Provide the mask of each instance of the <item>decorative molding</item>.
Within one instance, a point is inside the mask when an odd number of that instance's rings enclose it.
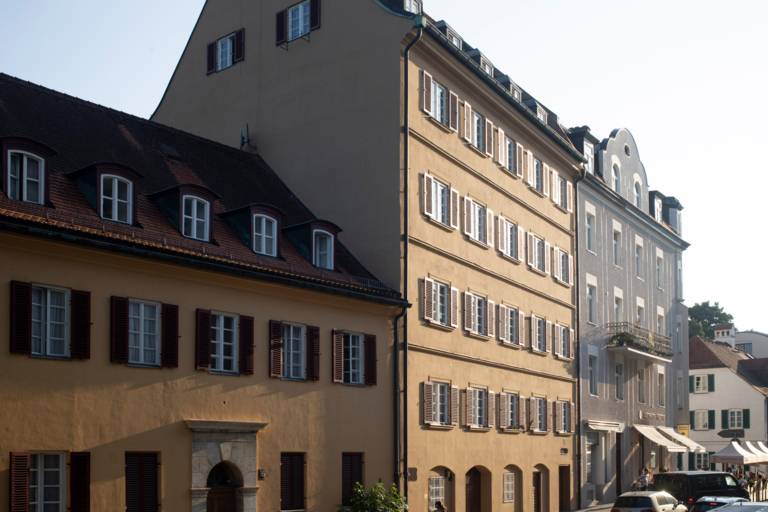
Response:
[[[212,420],[185,420],[185,423],[191,432],[212,433],[256,433],[266,427],[268,423],[248,422],[222,421]]]

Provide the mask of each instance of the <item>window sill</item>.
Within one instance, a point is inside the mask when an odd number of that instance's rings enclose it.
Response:
[[[569,437],[573,435],[573,433],[571,432],[556,432],[555,435],[559,437]]]
[[[438,220],[426,214],[424,214],[428,221],[432,224],[449,232],[454,232],[457,228]]]
[[[508,255],[501,251],[499,251],[503,258],[510,261],[515,264],[518,265],[522,263],[522,260],[514,256]]]
[[[573,361],[574,358],[573,357],[569,357],[557,354],[555,355],[555,359],[556,359],[569,362],[572,361]]]
[[[597,254],[594,250],[588,249],[586,249],[587,252],[595,256],[597,256]]]
[[[467,235],[467,239],[472,243],[484,249],[489,249],[490,247],[487,243],[480,240],[474,238],[469,235]]]
[[[455,327],[448,325],[442,324],[434,321],[428,320],[424,320],[424,323],[429,326],[435,328],[448,332],[452,331],[456,328]]]
[[[549,197],[542,191],[538,190],[535,186],[529,185],[530,190],[540,197]]]
[[[468,141],[467,145],[475,152],[484,158],[488,158],[488,156],[485,152],[485,151],[478,148],[472,143]]]
[[[491,431],[493,427],[483,426],[472,425],[465,428],[469,431],[476,432],[487,432]]]
[[[498,165],[504,172],[508,174],[512,177],[516,179],[520,179],[521,178],[514,169],[511,169],[500,164],[498,164]]]
[[[508,341],[500,341],[500,344],[505,347],[517,350],[521,349],[521,345],[518,343],[516,343]]]
[[[435,423],[426,423],[424,426],[429,429],[434,430],[439,430],[446,431],[454,429],[454,425],[450,425]]]
[[[442,122],[431,115],[432,114],[425,113],[424,114],[426,118],[439,128],[447,133],[454,133],[459,130],[454,130],[447,124],[442,123]]]
[[[646,280],[641,276],[637,275],[635,277],[639,280],[643,282]]]
[[[554,203],[556,207],[557,208],[561,211],[565,213],[571,213],[568,209],[567,207],[563,207],[562,205],[558,203]]]
[[[45,360],[66,361],[71,361],[74,359],[69,355],[57,355],[35,354],[29,354],[29,357],[33,359]]]
[[[593,327],[597,327],[598,324],[594,322],[588,321],[587,320],[587,324],[593,326]]]
[[[236,377],[240,376],[239,372],[232,372],[219,370],[215,370],[209,369],[208,372],[211,375],[221,376],[232,377]]]
[[[466,330],[467,336],[472,337],[478,339],[482,341],[487,341],[491,339],[489,335],[473,332]]]
[[[280,380],[288,382],[301,382],[305,383],[310,382],[315,382],[305,378],[298,378],[280,377]]]
[[[546,431],[533,430],[529,432],[533,435],[544,436],[548,434],[548,432]]]
[[[521,430],[519,428],[511,427],[500,427],[500,429],[499,429],[501,433],[510,434],[520,434]]]
[[[546,357],[548,354],[548,352],[535,349],[531,348],[531,353],[536,355]]]
[[[570,283],[563,281],[557,278],[555,278],[555,281],[560,285],[566,288],[571,288],[572,286]]]
[[[545,272],[547,271],[543,271],[537,268],[531,264],[528,265],[528,266],[530,270],[542,276],[546,276],[549,275]]]
[[[143,369],[161,369],[161,365],[159,364],[135,363],[137,362],[129,362],[124,365],[130,368]]]

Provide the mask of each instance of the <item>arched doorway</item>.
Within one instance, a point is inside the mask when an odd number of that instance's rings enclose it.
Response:
[[[533,478],[533,512],[549,512],[549,472],[546,466],[542,465],[538,465],[534,467]]]
[[[238,469],[232,464],[228,462],[221,462],[212,468],[208,476],[207,485],[209,489],[207,499],[207,512],[237,512],[242,509],[239,503],[240,497],[238,491],[243,485],[242,477]]]
[[[466,512],[490,512],[492,499],[491,486],[491,474],[486,468],[479,466],[475,466],[468,471],[465,476],[465,494]]]
[[[432,469],[429,474],[428,483],[428,512],[435,512],[439,510],[442,505],[442,510],[455,511],[454,498],[454,484],[455,476],[451,470],[443,466],[439,466]]]

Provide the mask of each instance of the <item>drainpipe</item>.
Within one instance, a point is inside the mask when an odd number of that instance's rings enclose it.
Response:
[[[404,138],[403,147],[403,213],[404,217],[402,238],[403,244],[403,292],[404,300],[408,303],[408,270],[409,258],[408,254],[409,244],[408,240],[409,230],[409,140],[409,57],[411,48],[421,40],[423,34],[424,20],[423,16],[417,16],[415,23],[417,30],[415,38],[405,47],[403,57],[403,77],[404,81],[403,104],[403,134]],[[408,408],[407,404],[408,388],[408,319],[407,310],[404,310],[403,315],[403,406],[402,410],[403,418],[403,466],[405,470],[404,496],[407,502],[408,494]]]
[[[580,274],[579,269],[579,254],[578,231],[579,227],[578,218],[579,209],[578,192],[578,184],[584,177],[584,172],[583,168],[574,181],[574,223],[576,232],[574,237],[575,267],[574,291],[576,300],[575,326],[576,338],[576,370],[578,422],[576,453],[576,481],[578,482],[577,493],[577,509],[581,508],[582,490],[582,472],[581,468],[582,448],[583,435],[581,435],[583,427],[582,422],[582,395],[581,362],[582,358],[581,351],[580,335],[579,300],[580,295],[579,292]]]
[[[400,370],[399,372],[400,360],[399,337],[398,322],[407,314],[407,305],[405,305],[397,316],[393,319],[393,338],[394,342],[393,353],[393,392],[394,396],[393,405],[394,409],[393,419],[394,433],[393,460],[394,481],[399,492],[401,490],[400,445],[400,412],[401,403],[400,396]]]

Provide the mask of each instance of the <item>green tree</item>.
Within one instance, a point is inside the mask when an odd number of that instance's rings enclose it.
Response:
[[[714,326],[723,323],[729,323],[733,321],[733,316],[724,311],[717,301],[713,305],[708,301],[702,303],[698,303],[689,309],[689,336],[699,336],[711,339],[714,337]]]
[[[400,493],[394,484],[387,490],[382,483],[378,483],[369,489],[366,489],[362,484],[358,483],[354,487],[351,502],[351,506],[342,510],[353,512],[405,512],[408,508],[404,498]]]

